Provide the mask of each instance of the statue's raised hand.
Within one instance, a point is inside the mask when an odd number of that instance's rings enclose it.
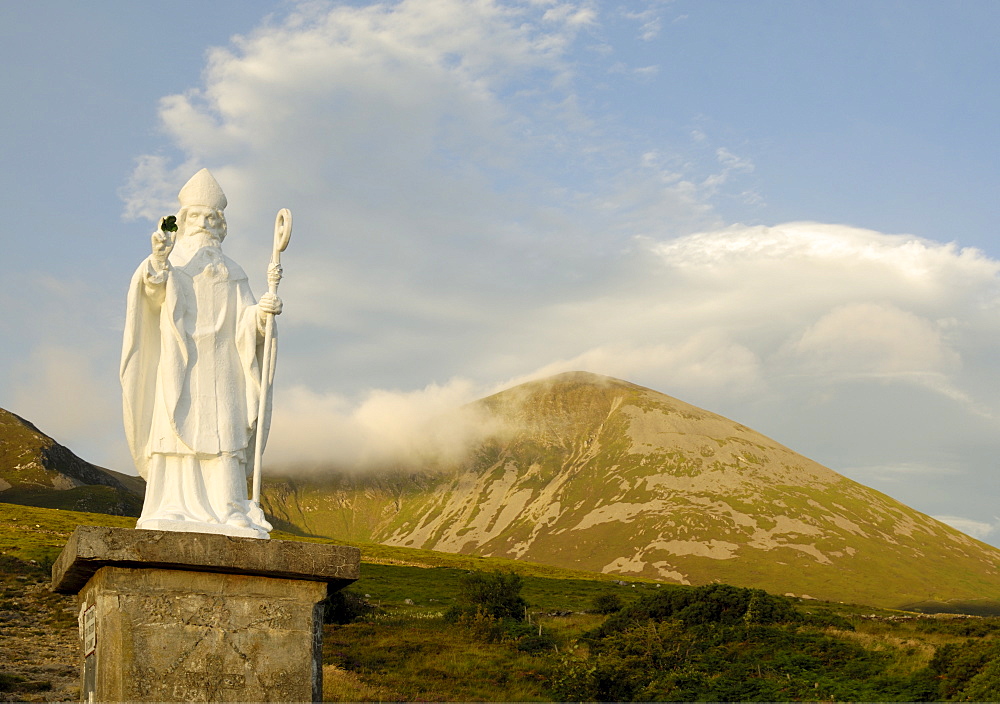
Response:
[[[157,269],[162,270],[166,268],[166,262],[175,242],[175,237],[174,233],[168,230],[167,218],[161,219],[160,229],[156,230],[151,236],[152,256]]]

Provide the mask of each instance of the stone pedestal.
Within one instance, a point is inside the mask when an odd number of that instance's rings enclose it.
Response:
[[[356,548],[297,542],[241,538],[218,535],[78,526],[53,568],[53,589],[79,595],[83,701],[319,701],[322,695],[322,608],[317,602],[359,578],[360,553]]]

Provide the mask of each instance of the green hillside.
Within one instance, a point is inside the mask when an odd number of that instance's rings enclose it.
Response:
[[[138,516],[141,510],[144,487],[142,480],[96,466],[81,459],[26,420],[0,408],[0,502],[120,515]]]
[[[926,617],[893,611],[780,597],[724,585],[697,588],[642,581],[625,581],[522,562],[375,545],[363,545],[362,578],[348,589],[344,600],[359,606],[348,619],[334,603],[329,607],[323,647],[324,701],[508,701],[625,700],[774,701],[854,700],[885,701],[995,700],[1000,693],[1000,618]],[[131,518],[0,504],[0,700],[63,701],[79,699],[75,598],[48,590],[48,566],[77,524],[129,526]],[[523,617],[494,619],[483,610],[470,617],[449,615],[473,597],[467,585],[513,567],[521,577],[508,581],[528,603]]]
[[[1000,609],[1000,552],[880,493],[848,479],[735,422],[634,384],[584,373],[571,373],[519,386],[478,402],[502,422],[507,431],[480,446],[465,463],[424,472],[269,481],[262,501],[285,528],[306,534],[486,556],[505,557],[576,569],[695,585],[720,582],[827,600],[945,611],[990,612]]]

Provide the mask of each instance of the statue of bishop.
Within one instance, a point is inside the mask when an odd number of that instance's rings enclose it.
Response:
[[[129,286],[121,368],[125,430],[136,468],[147,483],[144,506],[136,528],[211,533],[266,539],[271,528],[258,504],[248,499],[247,478],[252,470],[261,386],[263,343],[267,317],[281,313],[282,303],[274,293],[266,293],[256,302],[243,269],[220,250],[227,233],[224,210],[228,202],[220,186],[207,169],[200,170],[180,191],[175,234],[159,229],[152,236],[151,254],[138,266]],[[270,413],[259,419],[265,437]]]

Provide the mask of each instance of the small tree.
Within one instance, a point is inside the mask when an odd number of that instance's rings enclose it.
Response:
[[[453,621],[464,615],[471,615],[480,612],[494,619],[510,619],[516,621],[524,621],[527,602],[520,594],[523,584],[522,576],[510,571],[478,572],[469,572],[461,578],[457,605],[451,608],[447,615]]]
[[[624,604],[620,596],[613,592],[605,592],[595,596],[592,601],[593,611],[599,614],[608,615],[618,612],[623,608]]]

